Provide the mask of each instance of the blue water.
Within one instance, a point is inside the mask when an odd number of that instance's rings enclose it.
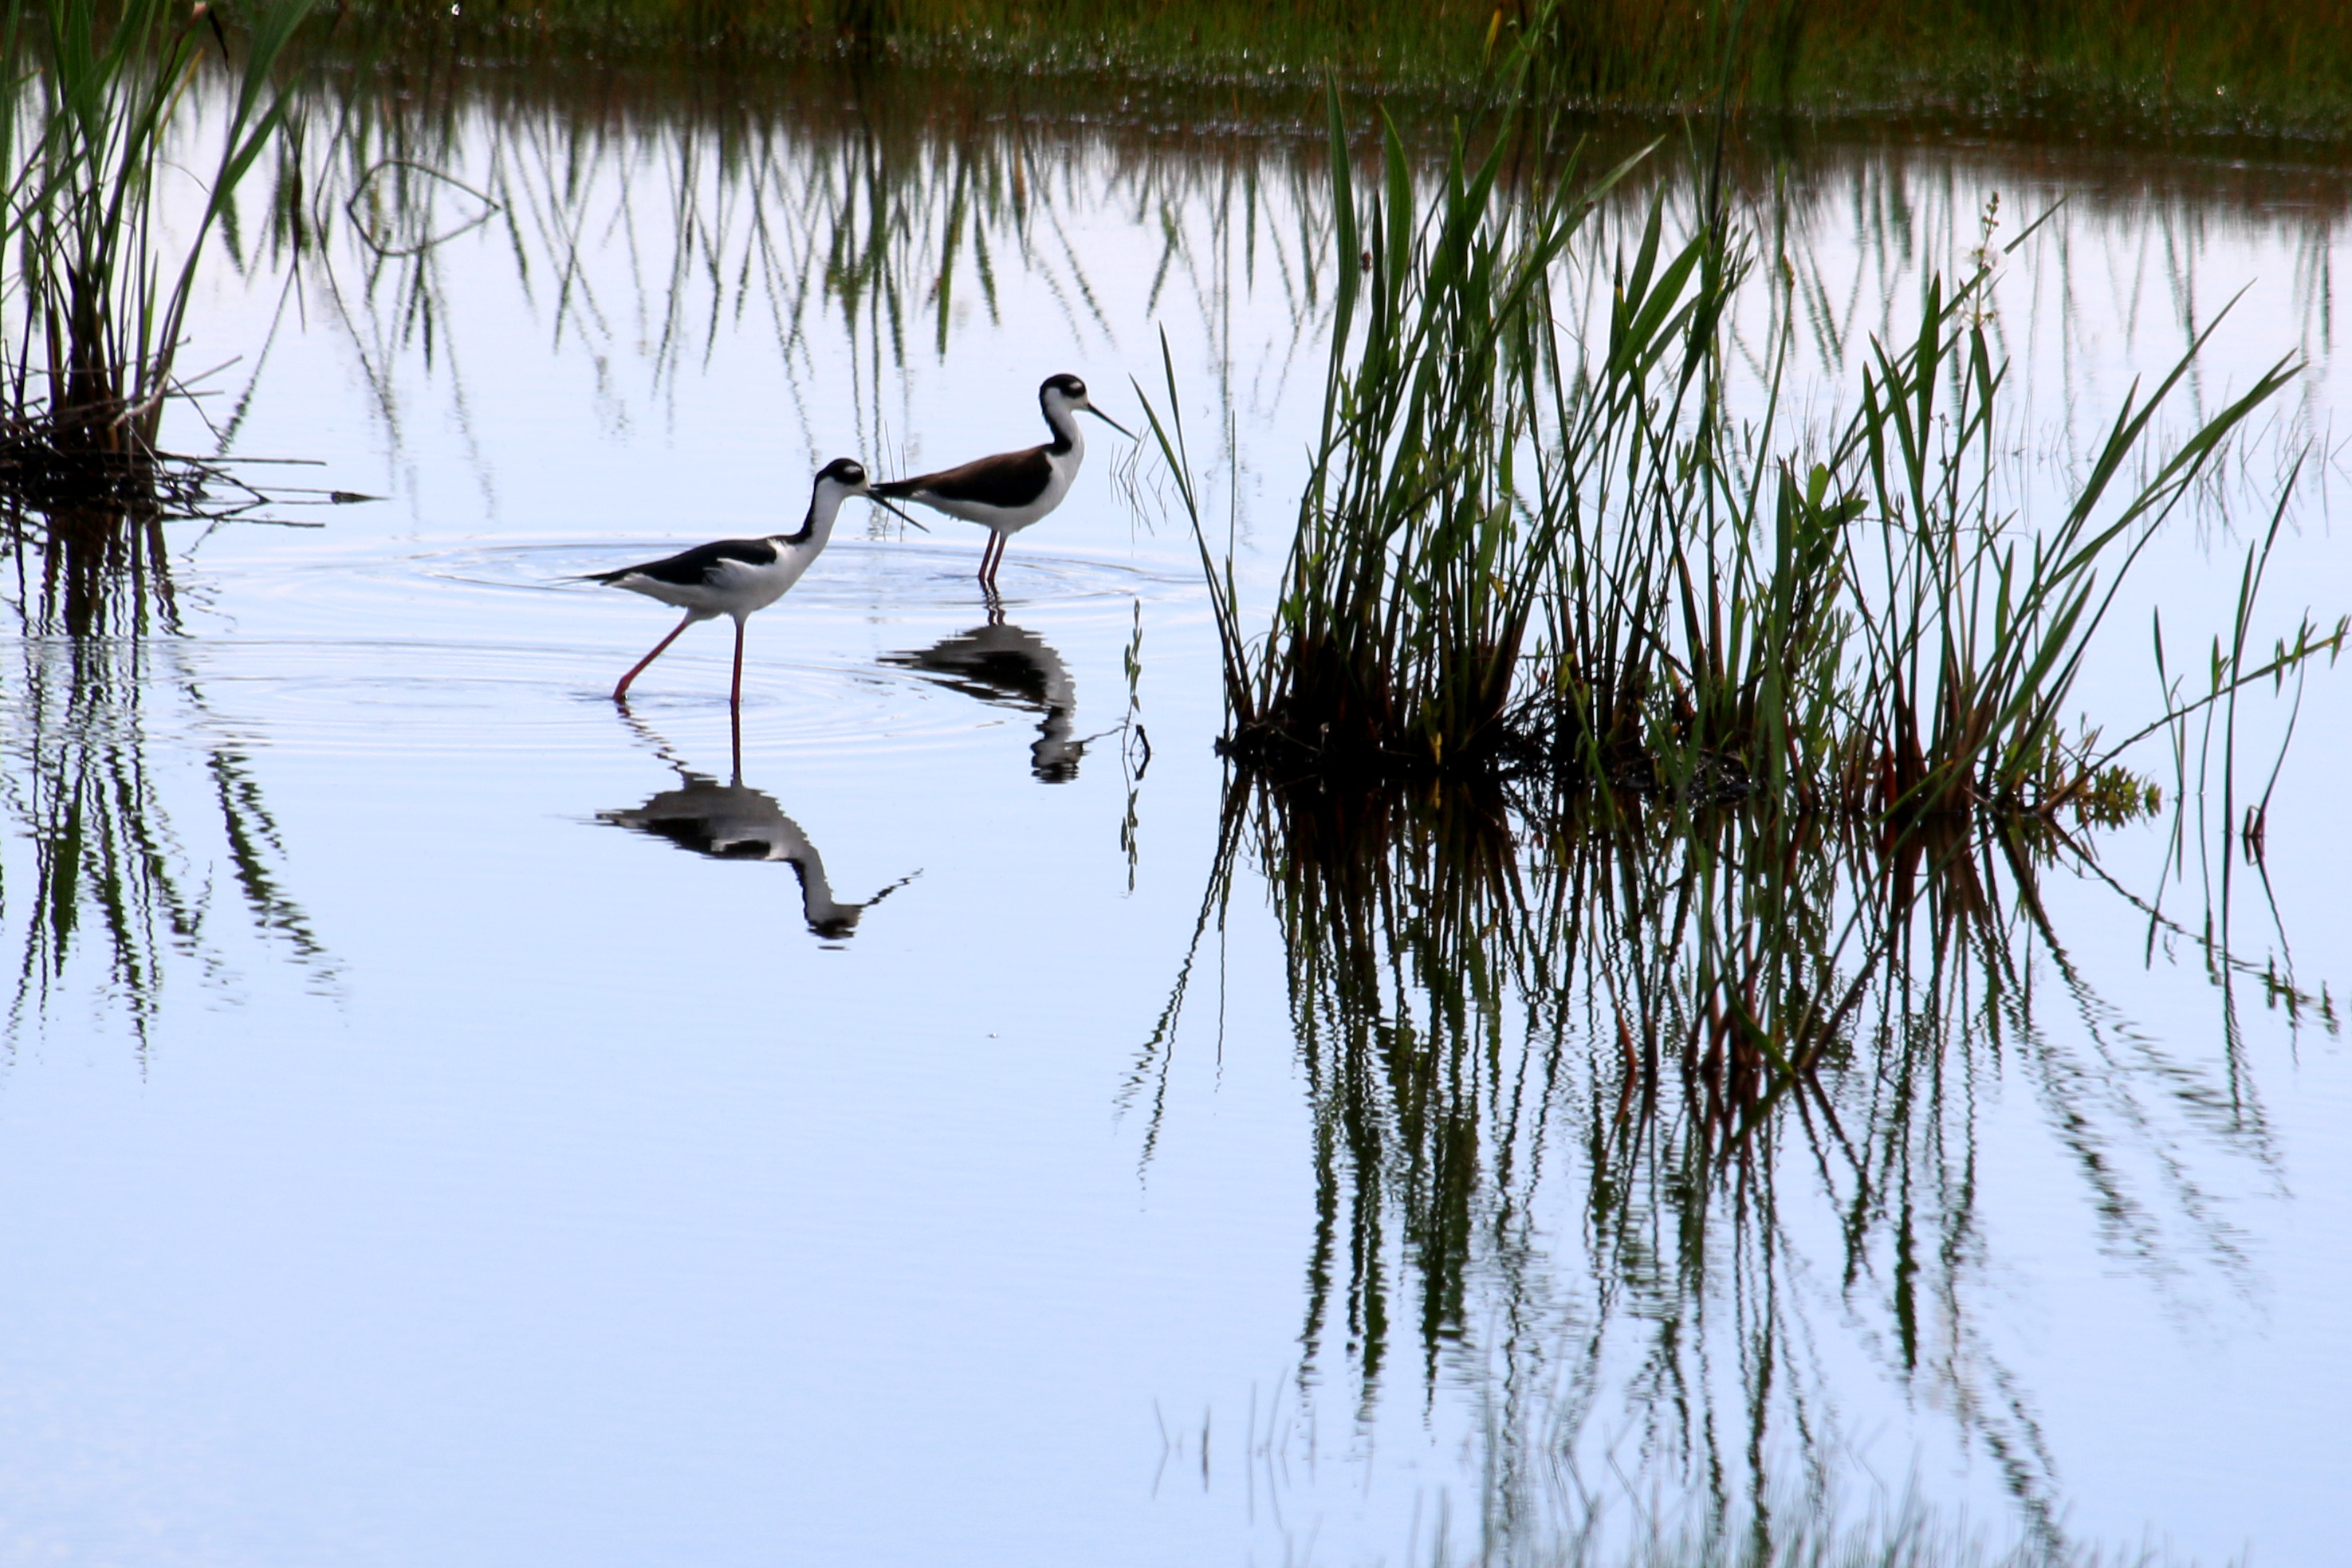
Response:
[[[604,694],[671,622],[660,607],[566,580],[698,539],[789,527],[823,458],[921,467],[1034,439],[1034,382],[1072,370],[1130,425],[1166,329],[1199,464],[1253,593],[1269,582],[1320,392],[1319,328],[1272,240],[1231,222],[1218,171],[1065,130],[1038,153],[1056,193],[992,265],[993,307],[966,276],[940,347],[830,305],[784,334],[761,288],[669,282],[664,150],[696,131],[605,142],[577,201],[586,289],[559,301],[547,253],[488,225],[433,252],[433,339],[350,241],[296,269],[214,267],[186,364],[248,355],[239,453],[323,459],[318,482],[385,498],[297,517],[324,528],[180,528],[183,632],[95,649],[83,714],[62,643],[15,641],[4,708],[15,813],[0,885],[12,946],[32,943],[38,856],[19,775],[88,737],[136,761],[180,917],[151,901],[135,973],[88,910],[60,962],[27,964],[0,1104],[0,1561],[141,1563],[1406,1563],[1473,1549],[1504,1428],[1538,1430],[1566,1462],[1532,1495],[1561,1522],[1685,1505],[1624,1322],[1576,1381],[1612,1282],[1591,1275],[1575,1202],[1584,1156],[1561,1139],[1538,1201],[1531,1292],[1475,1296],[1472,1339],[1424,1385],[1410,1324],[1369,1397],[1336,1340],[1302,1378],[1313,1128],[1267,888],[1245,855],[1165,1061],[1143,1053],[1190,947],[1218,840],[1220,711],[1208,604],[1163,472],[1105,438],[1066,506],[1013,546],[993,613],[973,581],[978,530],[845,519],[841,539],[787,601],[751,622],[739,808],[787,821],[855,928],[811,930],[808,861],[712,856],[610,820],[730,769],[724,627],[698,628],[644,679],[626,719]],[[2331,1019],[2288,1020],[2242,976],[2234,1025],[2193,941],[2162,938],[2112,888],[2057,876],[2049,912],[2096,1006],[2037,963],[2039,1032],[1973,1073],[1980,1228],[1906,1375],[1889,1343],[1884,1281],[1840,1278],[1836,1208],[1784,1166],[1790,1378],[1851,1511],[1909,1495],[1997,1540],[2025,1530],[2011,1473],[2022,1462],[2074,1539],[2278,1565],[2337,1562],[2352,1354],[2338,1302],[2352,1241],[2351,1073]],[[2278,275],[2343,256],[2332,221],[2154,177],[2154,193],[2077,212],[2062,258],[2015,264],[2009,330],[2051,445],[2177,344],[2177,322],[2117,283],[2149,231],[2177,235],[2201,289],[2263,279],[2215,378],[2300,347],[2315,355],[2294,416],[2328,430],[2330,328]],[[2340,671],[2314,680],[2267,828],[2276,926],[2245,869],[2232,882],[2232,945],[2340,997],[2352,951],[2337,894],[2352,873],[2332,810],[2351,705]],[[1934,149],[1825,163],[1817,228],[1836,229],[1838,185],[1902,179],[1957,247],[1989,193],[2037,188],[1997,155]],[[2278,617],[2352,605],[2323,465],[2279,571]],[[2184,527],[2145,591],[2185,624],[2227,612],[2234,559]],[[1023,653],[1055,701],[961,688],[919,655],[976,634]],[[1721,1418],[1736,1419],[1742,1309],[1727,1281],[1706,1322]],[[2161,829],[2117,834],[2104,859],[2132,893],[2159,886]],[[2137,645],[2086,690],[2137,718],[2155,691]],[[2085,1180],[2083,1123],[2127,1205]],[[1499,1375],[1507,1309],[1537,1348]],[[2168,912],[2201,930],[2204,894],[2175,885]],[[503,157],[474,122],[469,178]],[[1875,276],[1825,237],[1822,267]],[[1543,1561],[1540,1530],[1493,1561]]]

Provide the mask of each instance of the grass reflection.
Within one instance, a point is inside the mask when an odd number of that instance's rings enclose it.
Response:
[[[175,973],[222,994],[236,995],[239,980],[227,951],[229,936],[241,927],[306,973],[313,988],[331,989],[340,967],[286,886],[287,844],[244,748],[224,739],[157,733],[156,706],[173,709],[164,727],[211,730],[204,695],[168,645],[136,638],[25,636],[16,641],[17,668],[0,746],[0,800],[26,857],[9,856],[0,908],[19,960],[6,1028],[11,1041],[40,1031],[71,1004],[83,1008],[85,1023],[115,1016],[142,1051],[151,1043]]]
[[[861,450],[889,452],[908,366],[945,356],[966,318],[1001,325],[1005,287],[1043,280],[1048,309],[1077,344],[1116,340],[1094,250],[1076,231],[1108,210],[1157,235],[1150,310],[1196,312],[1209,332],[1230,334],[1233,284],[1264,276],[1297,296],[1302,330],[1312,330],[1318,287],[1287,213],[1307,204],[1307,164],[1256,137],[1204,131],[1153,142],[1137,128],[1097,160],[1072,134],[1081,111],[1059,94],[1034,103],[1023,85],[953,74],[866,73],[817,64],[699,74],[656,66],[619,72],[551,67],[489,78],[453,55],[416,47],[331,65],[331,86],[306,98],[280,152],[261,256],[278,266],[300,261],[357,348],[394,434],[404,416],[394,366],[405,356],[453,379],[464,419],[457,273],[493,251],[558,350],[579,350],[594,361],[599,418],[628,421],[633,358],[656,402],[708,368],[723,343],[747,334],[767,340],[803,429],[832,425],[839,404],[854,409]]]
[[[440,384],[459,425],[475,427],[465,322],[484,308],[523,310],[590,388],[580,417],[615,431],[673,416],[683,390],[748,342],[762,344],[751,395],[786,401],[804,432],[856,417],[855,444],[885,462],[908,444],[910,375],[1012,325],[1128,364],[1155,321],[1218,379],[1200,389],[1233,459],[1224,414],[1244,430],[1293,402],[1335,319],[1333,186],[1316,92],[1299,86],[1237,96],[1232,87],[867,66],[834,59],[571,57],[533,50],[492,71],[437,26],[413,32],[338,31],[249,187],[268,192],[261,212],[229,210],[238,266],[289,277],[279,317],[324,319],[346,330],[395,444],[420,386]],[[2240,238],[2292,246],[2298,301],[2323,301],[2347,186],[2329,170],[2153,154],[2127,160],[2041,143],[2035,127],[1955,153],[1948,122],[1888,120],[1827,130],[1756,120],[1724,149],[1723,186],[1790,283],[1733,300],[1727,338],[1759,380],[1786,345],[1790,384],[1845,371],[1870,339],[1915,329],[1920,274],[1969,275],[1989,188],[2007,193],[2011,220],[2066,197],[2035,249],[2007,263],[1987,328],[2004,353],[2032,340],[2038,366],[2063,366],[2063,383],[2038,394],[2037,421],[2063,407],[2061,445],[2096,445],[2104,428],[2075,430],[2109,412],[2116,354],[2172,357],[2210,319],[2210,257]],[[1591,258],[1638,246],[1650,198],[1663,202],[1670,232],[1694,227],[1702,155],[1677,134],[1586,221]],[[1422,198],[1443,178],[1453,110],[1392,101]],[[1595,115],[1560,127],[1590,137],[1587,168],[1604,168],[1659,136],[1657,121]],[[1557,309],[1605,335],[1612,279],[1601,266],[1562,279]]]
[[[241,748],[215,739],[155,738],[153,708],[206,729],[205,699],[167,642],[183,629],[166,522],[246,517],[267,499],[224,464],[162,448],[164,413],[189,396],[174,365],[188,333],[200,258],[224,225],[234,247],[235,189],[282,127],[281,57],[310,9],[308,0],[270,0],[237,18],[236,47],[217,14],[143,0],[111,7],[66,0],[41,8],[0,8],[11,63],[0,86],[0,237],[7,240],[0,294],[13,370],[0,380],[0,549],[14,567],[17,668],[0,743],[0,799],[27,853],[10,857],[0,907],[19,956],[5,1030],[11,1041],[37,1031],[73,1000],[120,1019],[143,1051],[152,1039],[170,976],[184,969],[216,989],[236,988],[224,941],[233,899],[255,935],[328,986],[337,967],[283,884],[281,834]],[[188,211],[164,192],[182,171],[204,171]]]
[[[2210,1057],[2180,1052],[2146,1033],[2074,957],[2044,891],[2097,872],[2069,826],[2055,821],[1867,832],[1738,807],[1598,806],[1468,784],[1373,793],[1264,782],[1235,784],[1193,947],[1127,1093],[1147,1107],[1146,1160],[1159,1146],[1186,983],[1244,864],[1264,879],[1286,956],[1290,1019],[1309,1109],[1315,1208],[1307,1249],[1302,1385],[1340,1377],[1365,1417],[1400,1380],[1431,1394],[1451,1378],[1479,1389],[1488,1416],[1489,1536],[1503,1543],[1555,1527],[1560,1479],[1606,1431],[1633,1490],[1694,1498],[1720,1530],[1747,1518],[1769,1533],[1762,1500],[1823,1489],[1846,1440],[1829,1339],[1850,1340],[1911,1398],[1943,1410],[1996,1469],[2035,1539],[2062,1544],[2060,1463],[1987,1312],[1991,1121],[2004,1084],[2028,1091],[2054,1163],[2072,1172],[2104,1255],[2167,1296],[2246,1290],[2249,1267],[2222,1197],[2249,1171],[2276,1176],[2271,1131],[2233,1029]],[[2217,941],[2133,910],[2161,938],[2194,942],[2227,1011],[2247,983],[2287,997],[2302,1019],[2335,1033],[2334,1010],[2273,968],[2246,966]]]

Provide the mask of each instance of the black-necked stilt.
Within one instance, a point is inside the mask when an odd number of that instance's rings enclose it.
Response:
[[[1085,445],[1075,414],[1091,413],[1132,440],[1134,434],[1091,404],[1086,386],[1078,377],[1065,373],[1047,378],[1039,388],[1040,406],[1055,439],[1037,447],[988,456],[939,473],[875,485],[876,496],[914,500],[948,515],[982,525],[992,531],[977,577],[992,588],[1009,537],[1051,513],[1067,494],[1083,461]]]
[[[866,470],[855,460],[845,458],[831,462],[817,475],[808,512],[797,532],[705,544],[664,559],[608,572],[590,574],[583,580],[625,588],[686,611],[678,625],[622,677],[613,692],[614,701],[625,703],[630,685],[689,625],[724,614],[733,617],[736,630],[730,706],[740,712],[745,622],[749,615],[776,601],[802,577],[827,545],[840,504],[853,495],[875,498]]]
[[[1004,704],[1044,714],[1031,750],[1033,772],[1042,781],[1057,784],[1076,778],[1087,741],[1072,739],[1076,704],[1075,681],[1060,655],[1032,631],[1004,622],[1000,613],[992,613],[987,624],[945,638],[927,649],[883,654],[882,662],[924,672],[947,686],[989,703]]]
[[[810,932],[827,941],[843,941],[853,934],[864,912],[912,878],[904,878],[861,903],[843,903],[834,896],[819,851],[773,798],[738,781],[725,785],[680,768],[681,787],[656,793],[637,809],[600,812],[600,821],[657,837],[709,858],[789,863],[800,883],[803,915]]]

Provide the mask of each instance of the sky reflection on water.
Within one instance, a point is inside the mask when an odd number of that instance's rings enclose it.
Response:
[[[468,230],[412,210],[415,256],[331,228],[323,260],[208,281],[199,349],[256,356],[236,449],[325,459],[337,482],[394,497],[315,534],[226,530],[180,570],[185,639],[22,642],[8,696],[7,914],[27,960],[0,1110],[0,1558],[145,1562],[1397,1562],[1450,1500],[1453,1534],[1534,1559],[1581,1488],[1624,1508],[1832,1471],[1848,1498],[1906,1487],[2007,1534],[2033,1511],[2079,1538],[2329,1563],[2352,1351],[2336,1302],[2352,1227],[2340,1041],[2310,1003],[2347,955],[2332,781],[2352,700],[2316,681],[2273,816],[2271,875],[2301,993],[2261,983],[2275,954],[2248,873],[2230,883],[2243,973],[2218,990],[2197,949],[2205,888],[2171,888],[2168,929],[2092,880],[2051,873],[2024,975],[2032,998],[1921,1082],[1948,1099],[1884,1155],[1901,1214],[1966,1203],[1941,1257],[1863,1249],[1791,1138],[1776,1193],[1740,1192],[1703,1279],[1655,1235],[1580,1210],[1609,1166],[1605,1032],[1590,987],[1538,1007],[1549,950],[1447,1014],[1385,932],[1307,954],[1377,960],[1375,986],[1318,1012],[1284,946],[1299,908],[1278,869],[1301,839],[1227,837],[1209,613],[1150,471],[1100,442],[1075,496],[1007,560],[1002,606],[971,581],[977,537],[838,543],[753,639],[740,783],[730,777],[722,637],[671,653],[623,719],[603,697],[646,620],[559,580],[635,549],[784,526],[817,455],[855,451],[883,472],[1030,439],[1036,375],[1076,370],[1110,402],[1168,332],[1195,429],[1229,432],[1242,569],[1263,589],[1319,388],[1312,153],[1280,137],[1154,146],[1131,128],[877,116],[858,131],[804,110],[747,140],[695,109],[448,99],[450,172],[502,206]],[[1824,363],[1902,309],[1919,263],[1964,250],[1992,189],[2013,213],[2087,186],[2001,285],[2005,326],[2054,457],[2242,277],[2267,280],[2210,370],[2218,382],[2299,345],[2313,357],[2298,419],[2327,428],[2341,190],[2328,176],[2083,163],[2003,147],[1817,152],[1801,206]],[[1428,1170],[1341,1169],[1342,1086],[1410,1029],[1464,1044],[1455,1119],[1486,1172],[1471,1231],[1421,1207]],[[1433,818],[1324,861],[1374,875],[1404,920],[1496,917],[1463,890],[1464,864],[1560,866],[1568,851]],[[82,884],[74,946],[56,942],[54,859],[73,831],[122,843],[123,916]],[[2321,476],[2276,612],[2352,604]],[[1118,724],[1131,647],[1154,759],[1142,781],[1082,741]],[[2166,850],[2158,827],[2114,834],[2105,863],[2144,897]],[[2215,573],[2184,538],[2150,590],[2187,615]],[[2144,664],[2122,662],[2088,690],[2135,716],[2155,701]],[[1386,1362],[1367,1368],[1377,1283]]]

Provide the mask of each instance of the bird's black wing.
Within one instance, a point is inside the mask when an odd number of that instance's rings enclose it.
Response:
[[[875,485],[874,493],[891,498],[937,498],[1014,508],[1028,505],[1045,490],[1053,473],[1047,446],[986,457],[931,475]]]
[[[611,585],[634,575],[683,587],[700,585],[709,580],[726,561],[740,561],[755,566],[771,566],[777,560],[777,548],[770,538],[724,540],[703,545],[658,560],[605,572],[588,574],[586,580]]]
[[[888,653],[879,655],[881,663],[913,669],[939,677],[945,686],[986,702],[1010,702],[1015,706],[1042,709],[1047,706],[1048,674],[1043,662],[1026,651],[1005,647],[982,648],[970,633],[948,638],[925,650]]]

